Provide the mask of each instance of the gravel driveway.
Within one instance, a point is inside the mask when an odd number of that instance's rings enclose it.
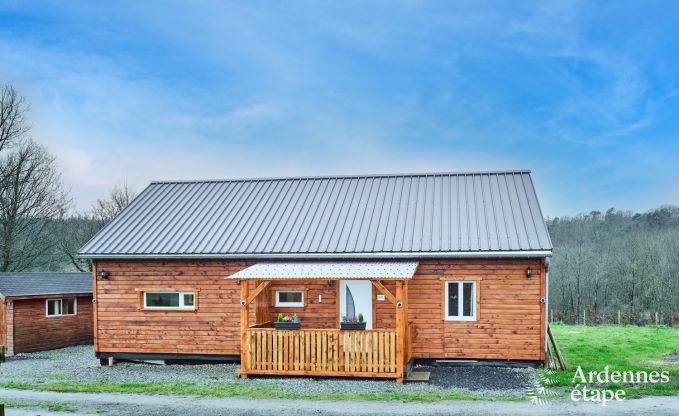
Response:
[[[421,392],[425,391],[469,393],[486,396],[512,396],[523,395],[527,386],[534,381],[535,370],[528,368],[510,368],[485,366],[475,367],[420,367],[416,369],[432,372],[430,383],[411,383],[399,384],[389,380],[288,377],[290,378],[258,377],[242,380],[234,373],[239,364],[167,365],[127,363],[120,363],[113,367],[102,367],[94,355],[92,346],[76,346],[57,350],[23,354],[8,358],[7,362],[0,366],[0,382],[39,383],[57,383],[61,382],[86,384],[99,383],[144,383],[155,382],[212,384],[245,383],[256,385],[271,385],[284,389],[311,394],[344,393],[361,393],[376,394],[388,392]]]

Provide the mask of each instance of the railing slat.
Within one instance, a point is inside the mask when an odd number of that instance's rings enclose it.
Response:
[[[359,375],[381,375],[386,376],[396,373],[397,368],[396,355],[396,331],[376,330],[365,331],[313,330],[293,331],[262,328],[252,328],[247,332],[246,361],[249,370],[263,371],[301,373],[331,376],[335,373],[355,373]]]

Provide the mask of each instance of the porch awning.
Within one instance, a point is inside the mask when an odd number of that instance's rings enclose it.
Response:
[[[417,261],[394,261],[372,262],[341,261],[343,262],[262,262],[246,268],[226,278],[229,279],[262,279],[266,280],[281,279],[324,279],[328,280],[373,279],[390,279],[399,280],[412,278],[418,265]]]

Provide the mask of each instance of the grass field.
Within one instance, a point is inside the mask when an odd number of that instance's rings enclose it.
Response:
[[[551,327],[569,368],[568,372],[558,372],[555,385],[564,386],[572,386],[572,381],[576,367],[581,366],[586,375],[588,371],[603,371],[607,365],[610,371],[668,371],[671,379],[669,383],[638,385],[620,385],[626,392],[627,397],[642,395],[679,395],[679,329],[662,327],[610,326],[584,326],[551,324]],[[611,384],[608,388],[617,388],[617,385]]]
[[[309,394],[271,386],[251,386],[239,384],[207,385],[196,383],[162,383],[92,384],[58,383],[32,384],[7,382],[0,384],[0,388],[6,388],[26,390],[37,390],[63,392],[159,394],[164,395],[190,395],[210,397],[239,397],[262,398],[306,399],[315,400],[352,400],[420,402],[433,402],[449,400],[516,401],[525,400],[524,396],[488,396],[450,391],[399,392],[395,391],[379,393],[323,393]]]

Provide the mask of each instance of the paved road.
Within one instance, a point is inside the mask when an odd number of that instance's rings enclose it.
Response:
[[[325,415],[390,415],[403,416],[426,415],[467,415],[472,416],[487,415],[547,415],[551,416],[570,415],[641,415],[646,414],[679,416],[679,397],[651,397],[612,403],[605,407],[589,403],[576,403],[569,400],[556,401],[544,406],[534,406],[527,402],[495,402],[451,401],[432,403],[415,403],[360,401],[328,401],[228,398],[186,397],[127,394],[63,393],[0,389],[0,398],[18,402],[50,402],[66,403],[78,408],[77,415],[93,415],[100,414],[138,416],[154,416],[177,414],[214,416],[219,415]],[[43,416],[75,415],[71,413],[50,412],[43,409],[36,411],[24,409],[8,409],[7,416],[39,414]]]

